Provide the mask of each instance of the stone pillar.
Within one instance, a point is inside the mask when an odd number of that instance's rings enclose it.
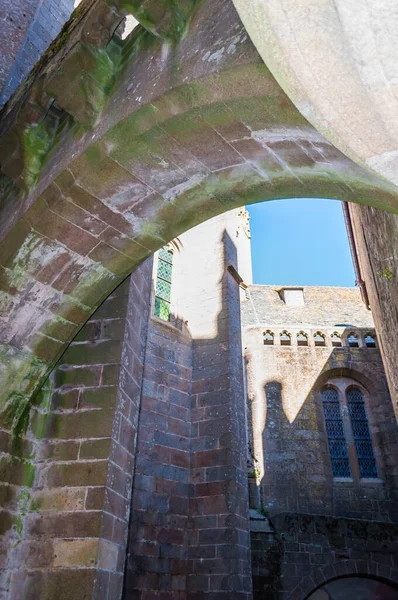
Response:
[[[131,494],[149,307],[151,264],[150,259],[112,293],[86,324],[63,355],[32,410],[25,438],[21,440],[21,456],[9,459],[19,465],[18,470],[8,469],[10,519],[5,533],[6,551],[1,591],[11,600],[28,597],[33,600],[77,598],[101,600],[107,598],[117,600],[121,597],[124,571]]]
[[[206,266],[208,277],[205,285],[196,286],[196,311],[191,316],[193,339],[193,352],[191,469],[192,497],[190,503],[190,520],[188,598],[251,598],[250,540],[248,518],[246,419],[242,361],[239,289],[238,283],[227,270],[228,264],[237,268],[237,250],[234,242],[236,222],[220,216],[207,231],[208,244],[202,242],[196,259]],[[218,244],[219,252],[214,251]]]

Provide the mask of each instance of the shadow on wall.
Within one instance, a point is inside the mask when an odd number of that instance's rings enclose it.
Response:
[[[263,405],[263,413],[259,419],[259,407],[252,407],[251,424],[249,455],[249,490],[251,507],[273,515],[286,511],[321,514],[333,514],[355,518],[395,520],[394,499],[397,495],[396,482],[390,468],[394,440],[398,437],[392,406],[384,378],[371,381],[366,368],[370,352],[378,352],[373,349],[355,348],[343,347],[330,349],[324,362],[310,384],[298,381],[295,388],[294,374],[290,372],[290,381],[284,381],[283,371],[280,380],[267,381],[263,387],[263,396],[255,401]],[[362,487],[363,481],[358,473],[358,459],[355,441],[351,430],[353,426],[348,413],[341,422],[352,475],[344,475],[342,481],[333,476],[331,456],[321,395],[322,388],[334,379],[349,380],[365,391],[365,410],[376,460],[379,481],[367,475],[366,490]],[[296,353],[307,352],[305,360],[310,361],[319,349],[297,348]],[[286,361],[291,370],[300,369],[300,363]],[[304,400],[299,400],[303,389],[309,384],[310,388]],[[287,358],[290,349],[273,347]],[[293,404],[294,419],[290,416],[289,404]],[[348,406],[339,404],[343,413],[348,411]]]
[[[138,435],[124,593],[126,598],[148,593],[154,598],[169,593],[176,600],[187,598],[186,594],[203,594],[203,576],[214,594],[233,596],[251,587],[246,573],[250,573],[249,554],[249,536],[238,530],[248,519],[248,506],[246,476],[246,427],[242,369],[242,349],[240,339],[239,287],[226,268],[228,264],[236,265],[236,247],[228,232],[223,230],[220,240],[215,241],[197,257],[199,268],[192,263],[191,268],[197,275],[192,284],[196,291],[186,290],[186,294],[192,294],[192,306],[182,318],[171,310],[168,322],[155,317],[149,320],[148,342],[146,348],[143,389]],[[212,244],[222,244],[223,251],[212,278],[203,279],[200,275],[209,267],[208,254],[213,253]],[[208,561],[217,552],[234,560]],[[206,576],[210,561],[211,577]]]

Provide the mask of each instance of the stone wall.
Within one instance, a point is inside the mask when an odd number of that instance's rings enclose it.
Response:
[[[63,355],[31,411],[26,433],[14,446],[9,432],[2,431],[2,450],[11,453],[2,460],[9,465],[7,483],[2,485],[5,530],[3,540],[1,597],[16,599],[27,595],[32,599],[55,598],[119,598],[122,589],[139,408],[150,289],[151,261],[148,261],[116,290],[93,315]]]
[[[398,362],[398,350],[392,332],[398,331],[398,216],[368,207],[350,204],[349,208],[354,232],[355,243],[360,265],[362,278],[366,283],[369,298],[378,334],[385,368],[394,407],[398,419],[398,372],[396,366]]]
[[[66,350],[28,413],[17,418],[18,431],[7,431],[5,421],[2,435],[3,449],[10,453],[2,462],[8,482],[2,485],[3,504],[2,591],[6,600],[16,600],[28,593],[32,599],[78,597],[116,600],[121,597],[124,576],[125,593],[136,597],[183,598],[220,597],[250,599],[251,587],[246,466],[246,426],[241,345],[237,248],[234,239],[238,232],[235,211],[183,236],[180,263],[175,260],[175,317],[170,323],[150,316],[152,261],[148,260],[101,305]]]
[[[396,508],[398,485],[396,466],[397,428],[379,349],[365,347],[364,336],[369,330],[370,313],[364,309],[357,290],[348,290],[343,293],[349,297],[344,305],[342,291],[330,288],[304,288],[304,295],[307,299],[305,306],[286,306],[273,286],[265,286],[262,294],[260,285],[248,289],[248,298],[242,305],[244,351],[247,368],[249,407],[251,416],[250,481],[252,507],[265,508],[271,516],[282,511],[291,511],[383,520],[396,520],[398,516]],[[337,479],[333,477],[320,393],[321,388],[329,380],[357,382],[365,391],[365,403],[379,475],[379,479],[361,479],[356,477],[352,466],[352,477]],[[341,328],[343,347],[332,347],[330,333]],[[315,347],[313,334],[320,329],[326,336],[325,346]],[[358,334],[359,348],[347,346],[347,334],[351,330]],[[291,346],[280,346],[279,333],[286,329],[291,335]],[[297,346],[297,334],[301,331],[308,332],[308,346]],[[275,335],[274,345],[264,345],[263,334],[269,328]],[[350,455],[355,452],[353,441],[346,432],[347,445]],[[361,323],[369,326],[360,328]],[[328,292],[331,308],[327,300]],[[252,318],[255,313],[257,321]]]
[[[270,600],[302,600],[319,586],[329,580],[350,575],[370,577],[387,582],[393,586],[398,584],[397,536],[398,526],[385,523],[284,512],[279,514],[271,519],[271,527],[265,526],[266,531],[252,531],[253,600],[266,598]]]
[[[73,0],[27,0],[15,2],[6,0],[0,8],[0,106],[5,103],[18,86],[28,74],[50,44],[57,36],[73,10],[74,4]]]
[[[180,252],[175,252],[173,260],[172,305],[173,318],[169,324],[154,317],[150,319],[140,420],[126,584],[126,593],[138,598],[181,598],[224,597],[249,598],[251,589],[246,472],[246,439],[238,282],[227,271],[228,263],[238,267],[236,243],[245,243],[243,237],[235,243],[237,232],[237,212],[219,217],[179,237]]]

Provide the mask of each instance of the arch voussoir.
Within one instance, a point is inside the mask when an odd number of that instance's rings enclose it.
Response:
[[[112,37],[116,24],[127,12],[116,5],[99,13],[97,28],[93,24],[95,3],[72,28],[63,44],[60,37],[53,53],[22,95],[15,97],[0,119],[3,142],[2,188],[10,199],[0,207],[2,222],[0,250],[2,306],[0,333],[4,362],[1,407],[21,396],[26,402],[48,370],[93,311],[121,280],[162,245],[195,225],[232,208],[259,201],[295,197],[324,197],[363,203],[398,212],[398,200],[395,188],[354,164],[326,140],[301,116],[262,62],[229,0],[213,3],[207,0],[188,10],[184,36],[171,45],[139,27],[123,42]],[[21,377],[10,377],[22,360],[29,367]],[[32,131],[28,146],[20,144],[25,130]],[[89,22],[93,33],[88,40],[85,25]],[[12,140],[11,153],[5,149]]]

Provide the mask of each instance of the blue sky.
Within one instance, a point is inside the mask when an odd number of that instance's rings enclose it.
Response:
[[[301,199],[269,201],[247,207],[251,217],[252,252],[253,266],[253,280],[256,284],[355,286],[355,277],[344,220],[341,203],[335,200]]]

